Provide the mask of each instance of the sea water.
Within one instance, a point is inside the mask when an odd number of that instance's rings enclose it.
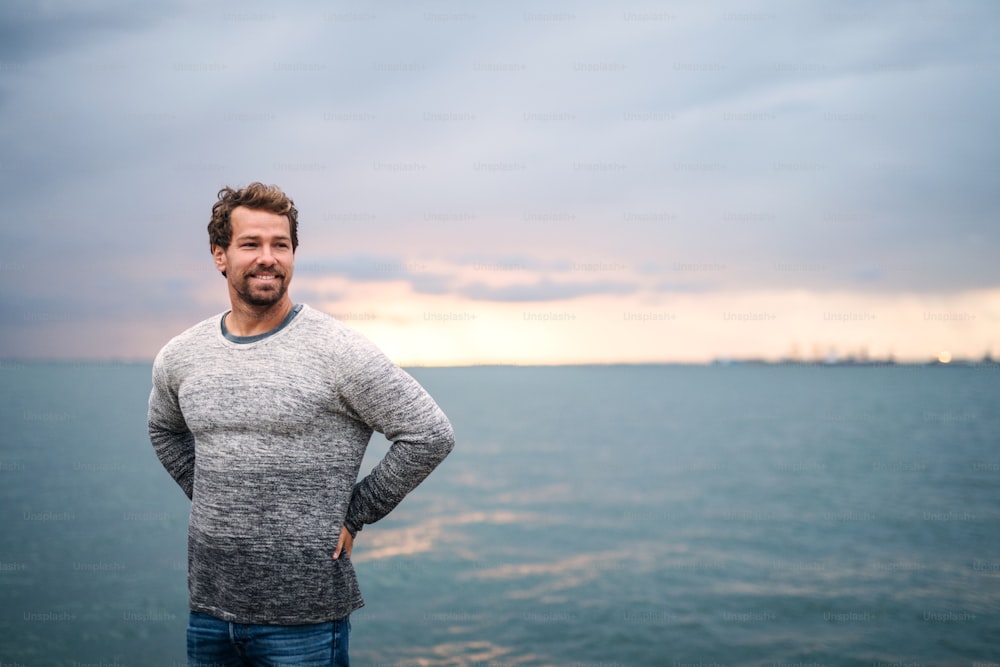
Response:
[[[367,605],[352,615],[351,655],[354,666],[543,666],[828,665],[997,665],[1000,659],[1000,373],[996,366],[662,366],[484,367],[410,370],[447,412],[456,429],[457,449],[394,513],[359,533],[353,556]],[[3,362],[0,373],[0,665],[183,665],[186,619],[186,526],[189,503],[155,458],[145,430],[150,365]],[[390,445],[376,434],[362,469],[367,472]]]

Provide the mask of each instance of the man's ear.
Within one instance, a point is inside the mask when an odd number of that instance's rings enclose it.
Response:
[[[221,273],[224,278],[226,275],[226,268],[225,247],[213,244],[210,247],[216,267]]]

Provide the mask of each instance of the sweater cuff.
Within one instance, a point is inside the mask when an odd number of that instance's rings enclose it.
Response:
[[[351,522],[345,520],[344,527],[348,530],[352,537],[352,538],[356,537],[357,533],[361,531],[361,526],[357,526]]]

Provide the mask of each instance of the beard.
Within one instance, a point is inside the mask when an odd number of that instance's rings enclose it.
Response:
[[[268,283],[262,284],[258,281],[252,282],[253,273],[244,276],[240,284],[234,284],[234,289],[243,302],[253,307],[267,307],[280,302],[287,292],[287,285],[284,273],[276,273],[274,279]]]

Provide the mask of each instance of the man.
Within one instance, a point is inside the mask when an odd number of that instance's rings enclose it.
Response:
[[[288,293],[297,245],[297,209],[280,188],[254,183],[240,190],[221,189],[208,228],[214,264],[227,281],[231,310],[201,322],[168,342],[155,359],[148,417],[150,439],[160,462],[192,501],[188,537],[188,578],[191,613],[186,637],[190,665],[348,665],[349,614],[363,604],[350,556],[357,531],[385,516],[441,462],[455,444],[451,425],[441,410],[417,382],[391,362],[365,338],[320,311],[293,302]],[[356,484],[361,461],[373,430],[383,433],[392,443],[386,455],[366,477]]]

